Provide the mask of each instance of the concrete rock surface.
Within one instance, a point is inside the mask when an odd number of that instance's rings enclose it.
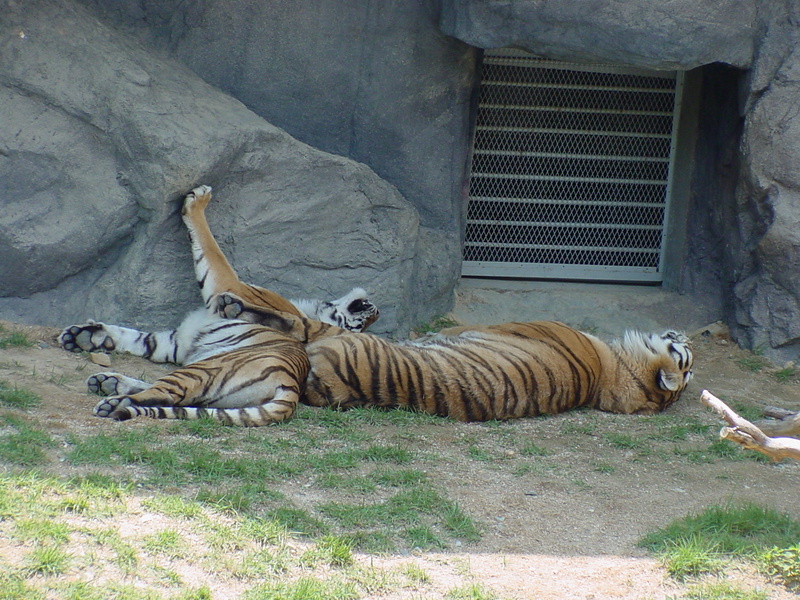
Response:
[[[210,86],[177,62],[160,58],[137,42],[101,24],[82,6],[63,0],[36,0],[11,4],[0,12],[0,115],[0,180],[3,210],[0,214],[0,315],[7,319],[61,326],[90,317],[146,327],[171,326],[199,302],[186,234],[178,212],[183,194],[201,182],[214,186],[216,198],[207,212],[212,227],[242,278],[292,297],[335,297],[358,285],[366,287],[383,310],[376,331],[406,330],[414,320],[411,284],[419,235],[419,214],[395,189],[365,165],[311,148],[255,115],[237,100]]]

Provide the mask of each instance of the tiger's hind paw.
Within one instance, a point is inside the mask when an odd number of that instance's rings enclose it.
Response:
[[[242,300],[236,296],[227,292],[225,292],[218,295],[216,299],[216,312],[220,317],[230,319],[236,319],[244,312],[245,308]]]
[[[212,188],[207,185],[201,185],[186,195],[183,205],[182,212],[183,215],[188,215],[190,211],[197,210],[203,211],[211,199]]]
[[[112,396],[103,399],[96,405],[93,411],[94,415],[99,417],[106,418],[110,417],[116,420],[125,420],[130,418],[130,414],[125,409],[132,404],[131,399],[125,396]]]
[[[89,392],[102,396],[109,396],[127,394],[135,394],[147,389],[150,385],[143,381],[120,374],[111,372],[101,372],[93,375],[88,378],[86,383]]]
[[[74,352],[86,351],[91,352],[97,351],[110,352],[115,349],[115,343],[113,339],[107,332],[104,323],[89,321],[85,324],[81,325],[73,325],[63,330],[58,339],[61,346],[66,350]]]
[[[96,373],[88,378],[86,382],[89,392],[102,396],[112,396],[118,394],[118,386],[120,382],[115,373]]]

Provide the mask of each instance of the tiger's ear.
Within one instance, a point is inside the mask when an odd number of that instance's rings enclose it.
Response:
[[[679,390],[682,383],[682,378],[679,374],[667,372],[663,369],[659,369],[657,380],[659,388],[673,392]]]

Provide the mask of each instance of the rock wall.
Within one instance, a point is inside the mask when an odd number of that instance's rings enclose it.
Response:
[[[438,28],[439,10],[436,2],[391,3],[381,2],[317,2],[300,9],[297,4],[254,0],[186,2],[174,0],[123,1],[81,0],[91,11],[158,50],[177,59],[214,86],[234,96],[259,115],[289,132],[292,136],[319,149],[365,163],[392,185],[417,209],[420,219],[419,242],[411,284],[416,298],[406,309],[412,326],[445,312],[453,305],[453,289],[460,275],[464,204],[463,188],[470,142],[470,105],[478,80],[477,49],[443,33]],[[334,280],[342,276],[339,272],[330,274]],[[369,280],[362,284],[373,290]]]
[[[610,1],[606,0],[564,0],[557,2],[530,0],[443,0],[441,22],[442,32],[481,48],[522,47],[537,55],[559,60],[618,63],[656,69],[687,70],[717,61],[746,69],[750,65],[758,38],[755,34],[758,0],[679,0],[658,3],[645,0]]]
[[[773,9],[763,49],[755,64],[750,77],[741,147],[742,169],[736,200],[739,211],[738,228],[743,241],[738,258],[733,264],[733,283],[734,309],[731,321],[741,342],[751,348],[761,349],[774,358],[797,361],[800,356],[800,169],[800,46],[798,40],[800,17],[800,4],[790,3],[792,10],[789,14]]]
[[[212,227],[243,278],[272,288],[290,297],[335,297],[360,284],[369,289],[383,310],[378,331],[406,330],[414,321],[416,271],[425,270],[417,258],[417,243],[427,257],[429,239],[420,240],[418,212],[395,189],[363,164],[311,148],[273,126],[175,61],[162,59],[129,38],[101,24],[82,7],[64,0],[39,0],[7,6],[0,13],[0,193],[3,209],[0,213],[0,317],[59,326],[91,317],[147,327],[175,325],[185,312],[199,304],[187,237],[178,213],[182,194],[201,182],[215,187],[217,201],[207,210]]]

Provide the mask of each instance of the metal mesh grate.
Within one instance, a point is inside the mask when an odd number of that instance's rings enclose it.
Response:
[[[486,53],[472,156],[463,269],[463,275],[604,279],[659,281],[662,241],[668,197],[676,108],[680,80],[675,73],[644,72],[636,69],[545,61],[512,49]]]

